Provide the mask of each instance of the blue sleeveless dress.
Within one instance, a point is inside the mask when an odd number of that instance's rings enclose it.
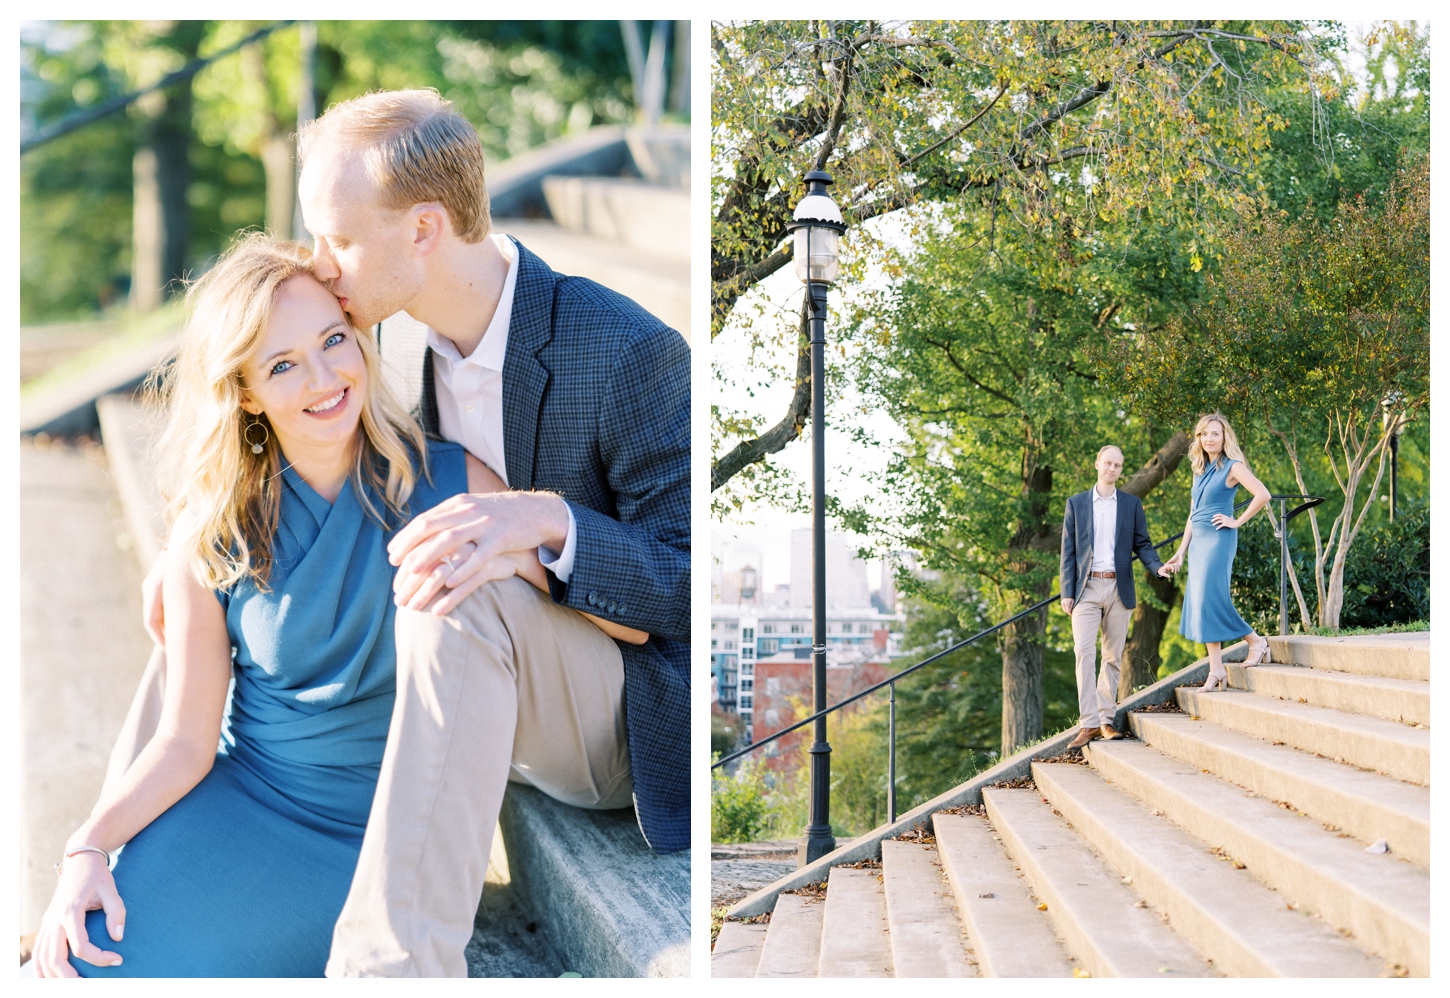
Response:
[[[1207,466],[1203,474],[1193,477],[1190,519],[1193,531],[1187,554],[1187,576],[1182,607],[1180,633],[1189,640],[1201,643],[1234,641],[1249,634],[1253,630],[1233,607],[1229,589],[1239,530],[1232,528],[1216,528],[1211,519],[1216,513],[1232,516],[1237,486],[1229,487],[1225,482],[1235,460],[1225,460]]]
[[[393,575],[385,547],[393,534],[365,512],[351,479],[331,505],[289,468],[284,471],[279,524],[267,592],[248,580],[219,595],[234,649],[233,688],[215,766],[198,785],[129,841],[113,867],[117,888],[126,908],[124,941],[111,942],[101,910],[87,914],[86,929],[92,942],[123,957],[120,967],[97,967],[71,956],[71,964],[83,977],[323,977],[335,925],[349,890],[380,769],[394,702],[395,682]],[[430,483],[421,477],[409,501],[413,516],[468,488],[462,448],[457,444],[429,442]]]

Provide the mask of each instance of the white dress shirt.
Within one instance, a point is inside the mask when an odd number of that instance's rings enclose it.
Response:
[[[1115,487],[1106,497],[1101,496],[1095,485],[1092,490],[1093,496],[1093,517],[1094,521],[1093,552],[1091,571],[1098,572],[1115,572],[1115,550],[1117,511],[1117,496]]]
[[[429,327],[426,340],[435,354],[434,370],[440,432],[445,439],[459,443],[509,484],[503,426],[503,371],[518,271],[518,254],[510,237],[494,233],[491,238],[509,266],[498,305],[481,341],[468,357],[463,357],[454,342]],[[569,527],[561,553],[540,545],[538,552],[541,563],[563,582],[569,581],[575,555],[576,527],[572,509],[568,509]]]

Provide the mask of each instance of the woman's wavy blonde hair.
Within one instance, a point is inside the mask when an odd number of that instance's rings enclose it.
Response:
[[[157,445],[157,464],[168,525],[185,516],[186,525],[178,542],[183,544],[197,579],[211,589],[226,589],[249,577],[264,589],[272,566],[272,544],[280,514],[282,456],[265,414],[254,417],[242,409],[242,365],[256,348],[275,307],[281,284],[300,275],[311,275],[311,252],[304,246],[253,233],[241,238],[187,293],[188,314],[174,364],[151,375],[147,395],[168,414],[166,428]],[[385,526],[402,522],[416,480],[414,454],[427,474],[424,433],[382,383],[378,351],[370,336],[354,329],[367,377],[351,477],[366,511]],[[261,424],[270,443],[254,455],[250,442],[264,438],[254,426]],[[377,508],[369,493],[383,496],[385,511]]]
[[[1223,429],[1223,446],[1219,461],[1225,456],[1247,464],[1235,432],[1227,419],[1220,413],[1216,411],[1200,417],[1194,428],[1188,454],[1195,476],[1204,474],[1207,458],[1200,441],[1200,436],[1206,429],[1209,422],[1218,421]]]

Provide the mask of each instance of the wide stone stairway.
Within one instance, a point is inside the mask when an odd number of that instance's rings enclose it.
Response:
[[[881,840],[879,858],[830,867],[827,882],[779,894],[770,913],[724,923],[712,955],[713,977],[1215,976],[1369,977],[1430,974],[1429,633],[1353,638],[1271,638],[1273,664],[1251,668],[1229,665],[1229,689],[1205,694],[1180,685],[1173,700],[1128,714],[1132,738],[1090,744],[1082,756],[1033,761],[1027,777],[983,787],[979,803],[937,811],[910,837]],[[749,898],[734,913],[749,914]]]

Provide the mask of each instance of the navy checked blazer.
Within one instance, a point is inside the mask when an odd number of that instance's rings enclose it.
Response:
[[[690,562],[690,355],[682,336],[629,299],[590,280],[558,274],[516,240],[519,262],[502,378],[505,460],[510,488],[554,491],[568,502],[576,523],[575,560],[568,584],[547,573],[553,601],[650,633],[645,645],[620,644],[625,674],[625,714],[637,819],[647,842],[658,853],[680,851],[690,846],[689,698]],[[440,434],[432,351],[424,352],[418,417],[429,435]]]
[[[1135,587],[1130,560],[1136,555],[1150,572],[1156,572],[1162,564],[1149,537],[1141,498],[1118,489],[1114,557],[1117,588],[1124,606],[1130,610],[1136,607]],[[1092,489],[1071,496],[1067,501],[1062,536],[1060,574],[1061,594],[1063,598],[1077,599],[1086,587],[1093,560],[1094,525]]]

